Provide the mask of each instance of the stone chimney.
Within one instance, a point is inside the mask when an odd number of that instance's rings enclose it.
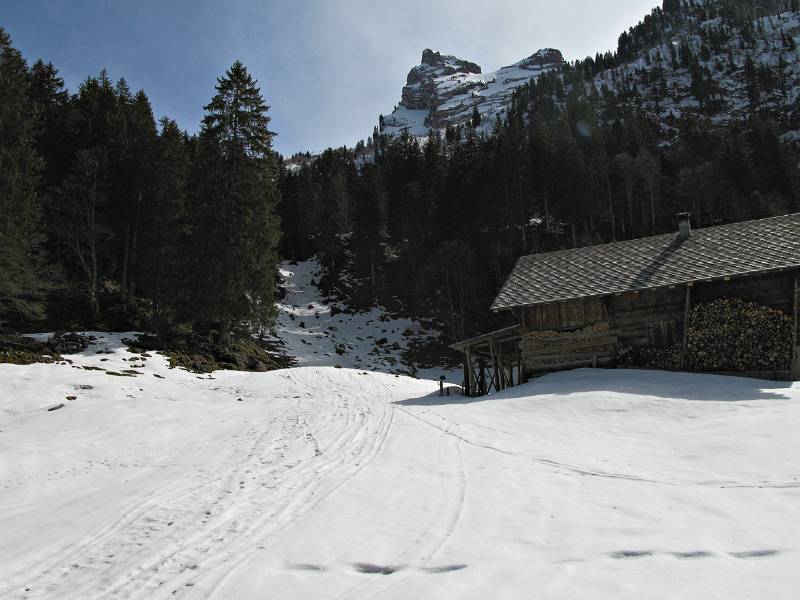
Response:
[[[690,212],[684,212],[677,215],[678,221],[678,229],[679,237],[685,239],[691,237]]]

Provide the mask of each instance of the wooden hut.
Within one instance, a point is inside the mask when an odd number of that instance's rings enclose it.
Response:
[[[572,368],[622,365],[632,355],[657,356],[666,352],[675,369],[684,369],[698,324],[692,321],[695,307],[746,300],[750,312],[760,308],[782,320],[779,325],[787,331],[786,342],[770,366],[741,364],[734,370],[740,374],[781,379],[798,379],[798,276],[800,272],[800,213],[691,231],[688,214],[680,214],[677,233],[589,247],[521,257],[492,305],[493,312],[511,311],[519,325],[453,345],[464,357],[464,385],[468,395],[479,395],[520,383],[537,374]],[[729,328],[748,327],[748,323],[732,323]]]

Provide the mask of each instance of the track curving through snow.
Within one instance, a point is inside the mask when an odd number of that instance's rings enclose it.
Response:
[[[799,452],[800,390],[795,386],[707,376],[590,370],[554,375],[482,400],[436,397],[436,383],[358,370],[311,367],[261,374],[221,372],[207,377],[168,369],[164,358],[131,355],[115,335],[105,334],[96,347],[64,365],[0,366],[0,597],[16,600],[84,599],[417,598],[595,598],[748,597],[793,598],[800,581],[795,567],[800,557],[800,477],[795,458]],[[125,379],[108,373],[124,371],[132,363],[141,375]]]

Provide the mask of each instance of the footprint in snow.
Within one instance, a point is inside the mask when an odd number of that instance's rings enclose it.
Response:
[[[677,558],[683,559],[704,558],[713,556],[713,554],[709,552],[703,551],[690,551],[686,552],[674,552],[671,554]]]
[[[429,574],[441,574],[453,572],[462,570],[467,568],[467,565],[461,564],[455,565],[450,565],[435,567],[426,567],[421,570]]]
[[[779,551],[775,550],[755,550],[757,551],[734,552],[730,553],[730,555],[736,558],[746,559],[751,558],[762,558],[774,556],[779,554]]]
[[[289,565],[288,569],[294,570],[307,571],[318,572],[322,572],[327,571],[327,568],[321,565],[311,564],[304,564],[295,564]]]
[[[653,555],[653,551],[618,551],[610,554],[611,558],[618,559],[628,559],[648,557]]]
[[[353,568],[360,573],[369,574],[390,575],[402,569],[402,566],[384,566],[368,563],[354,563]]]

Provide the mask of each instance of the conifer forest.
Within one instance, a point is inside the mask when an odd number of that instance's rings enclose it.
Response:
[[[774,32],[755,25],[751,3],[728,0],[714,3],[667,2],[619,38],[618,50],[563,65],[518,88],[503,118],[489,124],[476,109],[468,121],[430,132],[427,138],[383,132],[383,116],[370,137],[351,148],[331,148],[317,155],[279,156],[272,147],[269,110],[269,82],[256,82],[240,61],[219,76],[196,134],[165,116],[156,123],[147,93],[104,71],[86,78],[75,90],[66,89],[55,63],[23,57],[6,31],[0,32],[0,297],[0,323],[10,328],[92,326],[143,328],[161,333],[183,328],[212,333],[225,344],[235,332],[267,330],[274,319],[278,261],[318,257],[324,269],[323,289],[359,310],[380,302],[398,313],[434,319],[453,341],[499,325],[487,307],[520,255],[672,232],[677,212],[690,211],[695,228],[800,211],[799,155],[796,138],[784,132],[800,129],[800,99],[787,91],[787,75],[798,60],[793,36],[778,36],[780,60],[773,66],[757,59],[764,38],[775,46]],[[696,110],[665,114],[662,107],[677,92],[666,85],[668,74],[684,73]],[[732,109],[720,82],[736,71],[748,102]],[[669,56],[651,50],[679,31],[684,42],[669,45]],[[773,1],[761,14],[796,9],[793,2]]]

